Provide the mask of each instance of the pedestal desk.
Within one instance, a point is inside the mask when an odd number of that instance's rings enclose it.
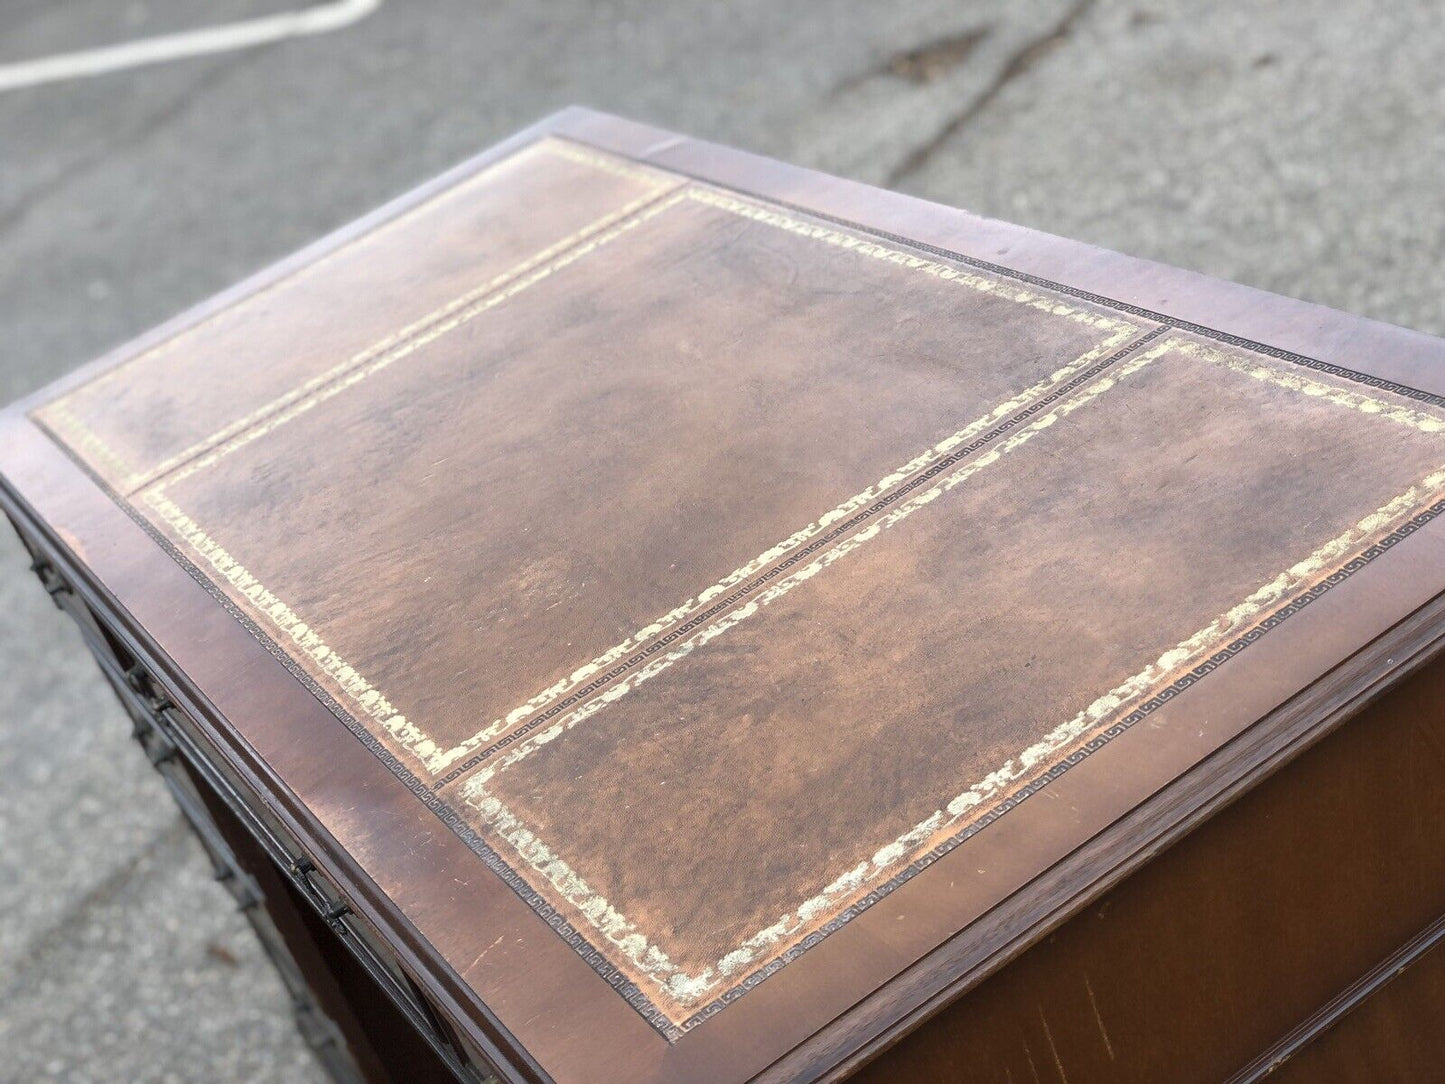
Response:
[[[0,429],[3,501],[54,600],[76,619],[154,761],[290,983],[304,1029],[338,1079],[737,1083],[750,1080],[1066,1081],[1439,1079],[1445,1005],[1445,669],[1433,660],[1445,631],[1445,346],[1437,340],[573,108],[558,114],[6,411]]]

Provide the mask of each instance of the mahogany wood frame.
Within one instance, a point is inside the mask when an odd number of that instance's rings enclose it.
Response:
[[[338,725],[326,730],[327,712],[27,418],[39,395],[0,414],[0,503],[179,705],[257,805],[283,825],[444,1016],[510,1080],[838,1080],[915,1028],[1435,656],[1445,641],[1445,525],[1435,519],[1233,661],[1229,686],[1200,687],[1158,713],[1175,725],[1169,743],[1132,730],[1049,788],[1049,801],[1026,803],[878,907],[672,1045],[650,1037],[628,1009],[456,840],[439,838],[423,864],[400,843],[429,833],[426,811]],[[46,399],[153,345],[544,134],[554,134],[798,208],[1172,324],[1281,354],[1303,356],[1439,395],[1445,393],[1445,347],[1439,340],[744,154],[586,110],[564,111],[71,375],[42,394]],[[362,792],[372,815],[395,825],[397,849],[359,856],[345,844],[342,810]],[[933,887],[986,854],[992,875],[964,900]],[[305,749],[289,740],[298,727],[313,735]]]

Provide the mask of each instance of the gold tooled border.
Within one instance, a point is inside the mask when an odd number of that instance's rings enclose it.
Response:
[[[369,361],[403,350],[414,337],[586,239],[641,210],[681,180],[550,136],[531,143],[334,250],[298,268],[158,344],[126,360],[35,411],[35,416],[89,457],[103,464],[116,489],[128,496],[277,412]],[[352,256],[423,216],[435,212],[494,179],[499,172],[530,162],[539,155],[548,155],[645,184],[648,192],[598,218],[497,275],[450,300],[381,339],[149,467],[137,468],[70,409],[70,399],[112,382],[134,366],[173,353],[200,332],[245,311],[257,299],[315,276],[342,256]]]
[[[937,461],[979,433],[1090,366],[1138,333],[1138,325],[1024,288],[883,245],[861,236],[799,220],[709,188],[688,184],[546,262],[390,352],[358,368],[211,450],[140,494],[141,501],[267,618],[282,638],[310,660],[347,696],[354,708],[377,725],[434,776],[570,694],[644,644],[676,627],[684,618],[816,535]],[[172,487],[468,321],[609,244],[687,199],[849,251],[863,258],[878,259],[1094,328],[1108,335],[1081,356],[910,459],[875,482],[677,606],[451,748],[441,747],[366,677],[322,639],[317,630],[270,590],[167,493]]]
[[[1445,494],[1445,465],[1285,570],[1244,600],[983,778],[942,804],[941,808],[827,884],[788,913],[746,939],[701,973],[687,974],[486,787],[491,780],[779,598],[1136,373],[1172,352],[1196,358],[1266,383],[1433,434],[1445,431],[1442,418],[1214,349],[1188,339],[1169,337],[1093,382],[990,451],[964,464],[896,509],[775,584],[746,605],[730,611],[679,646],[608,688],[607,692],[531,736],[514,749],[478,769],[462,786],[463,799],[522,862],[537,872],[624,958],[635,973],[647,977],[686,1011],[821,924],[828,915],[885,879],[926,846],[963,828],[996,799],[1042,771],[1153,692],[1344,561],[1364,543]]]

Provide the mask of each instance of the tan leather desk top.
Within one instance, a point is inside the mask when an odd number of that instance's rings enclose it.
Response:
[[[176,664],[438,952],[547,1074],[588,1080],[576,1035],[622,1027],[632,1050],[616,1079],[752,1076],[1439,592],[1439,530],[1424,530],[1445,506],[1445,403],[1434,341],[1317,310],[1159,269],[1160,280],[1220,314],[1272,313],[1274,340],[1130,299],[1149,266],[719,151],[577,110],[27,407],[11,426],[38,426],[150,535],[149,546],[206,588],[207,603],[265,652],[243,667],[325,709],[245,727],[240,689],[214,688],[186,661]],[[725,1073],[699,1038],[736,1014]],[[846,206],[877,197],[882,221],[850,222]],[[182,629],[173,615],[136,618],[160,640]],[[102,543],[76,522],[68,537],[83,560]]]

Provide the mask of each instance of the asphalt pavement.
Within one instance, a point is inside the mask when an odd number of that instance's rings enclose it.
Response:
[[[1029,225],[1438,334],[1445,333],[1445,43],[1437,0],[1323,0],[1243,5],[1097,0],[781,4],[774,2],[388,2],[348,27],[329,33],[0,93],[0,401],[20,396],[556,108],[582,103]],[[0,1081],[319,1081],[294,1033],[284,996],[145,762],[75,634],[31,579],[18,544],[0,540]],[[0,1],[0,65],[285,12],[306,0]]]

